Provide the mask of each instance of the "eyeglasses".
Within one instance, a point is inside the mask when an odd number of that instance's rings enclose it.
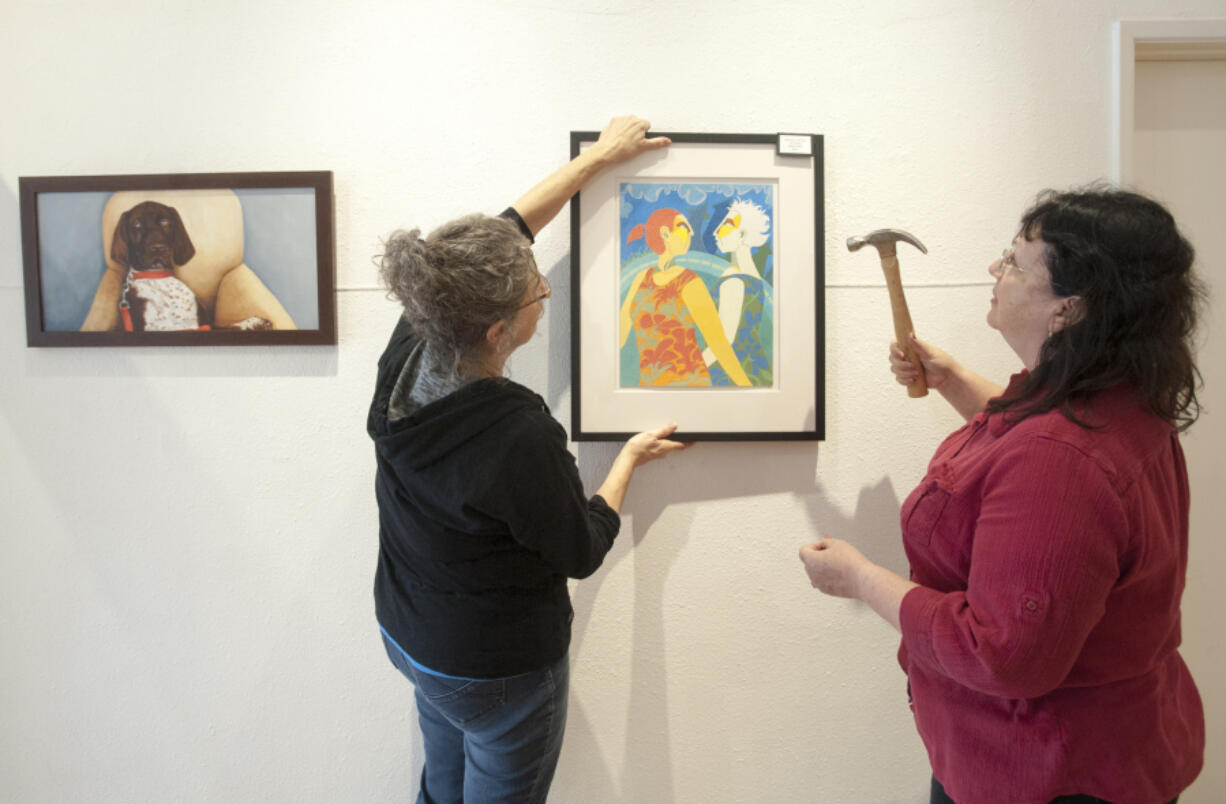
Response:
[[[552,293],[551,288],[546,278],[542,275],[539,276],[541,284],[544,286],[544,292],[530,301],[519,306],[517,309],[521,309],[543,301],[551,297]]]
[[[1005,272],[1012,268],[1021,274],[1025,274],[1026,270],[1021,268],[1017,263],[1015,257],[1015,247],[1011,246],[1003,250],[997,268],[993,273],[999,276],[1003,276]]]

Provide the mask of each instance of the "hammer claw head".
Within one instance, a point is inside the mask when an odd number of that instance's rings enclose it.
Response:
[[[926,254],[928,250],[920,241],[908,232],[898,229],[878,229],[862,237],[851,237],[846,241],[849,251],[856,251],[865,245],[871,245],[879,248],[892,248],[896,242],[907,242]]]

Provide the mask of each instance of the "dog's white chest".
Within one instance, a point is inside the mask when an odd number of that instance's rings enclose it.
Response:
[[[199,328],[198,307],[194,294],[181,280],[172,277],[144,278],[130,280],[132,290],[140,298],[146,301],[144,313],[144,331],[171,331],[195,329]]]

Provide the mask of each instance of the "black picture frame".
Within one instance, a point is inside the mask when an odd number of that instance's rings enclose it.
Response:
[[[337,341],[333,178],[330,171],[265,172],[21,177],[19,183],[27,338],[29,347],[62,347],[335,345]],[[115,260],[116,223],[127,209],[143,201],[180,203],[184,231],[202,241],[184,264],[173,263],[173,281],[182,280],[196,300],[202,329],[161,331],[126,330],[120,301],[127,297],[128,266]],[[250,312],[245,325],[270,328],[237,329],[213,316],[234,317]]]
[[[576,441],[618,441],[671,420],[680,424],[675,438],[687,441],[817,441],[825,438],[825,291],[824,140],[821,134],[739,134],[651,132],[672,139],[671,147],[649,152],[605,171],[571,199],[571,438]],[[779,317],[772,312],[770,387],[636,387],[626,373],[626,348],[638,335],[625,336],[626,325],[617,323],[630,305],[627,266],[649,265],[655,255],[643,251],[624,260],[622,251],[638,181],[650,196],[653,183],[678,187],[660,194],[727,185],[734,188],[774,187],[770,253],[786,255],[776,282],[771,265],[762,274],[764,294],[775,299]],[[572,160],[599,138],[599,131],[571,131],[570,152]],[[700,231],[691,231],[694,240],[708,237]],[[621,331],[621,346],[609,339]],[[756,386],[761,378],[745,375]],[[783,334],[779,318],[788,326]]]

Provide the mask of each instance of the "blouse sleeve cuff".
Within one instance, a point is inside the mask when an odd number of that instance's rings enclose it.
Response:
[[[936,611],[944,595],[932,589],[920,586],[912,589],[904,595],[900,608],[900,625],[904,643],[909,657],[930,666],[939,667],[940,665],[934,650],[934,622]]]

